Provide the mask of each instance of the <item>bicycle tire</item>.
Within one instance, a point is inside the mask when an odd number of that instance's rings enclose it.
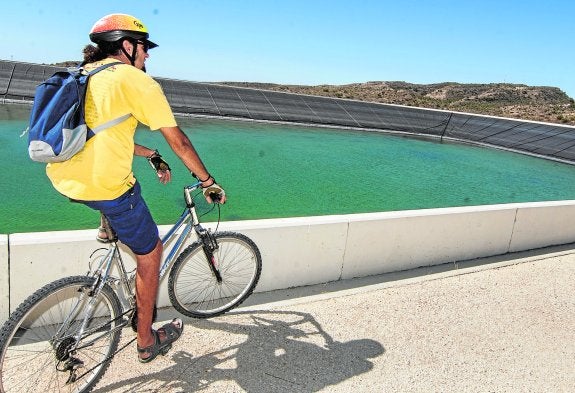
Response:
[[[89,392],[100,379],[109,365],[111,358],[117,350],[121,329],[114,329],[120,326],[122,309],[118,297],[109,286],[105,285],[95,298],[88,293],[94,282],[95,278],[84,276],[72,276],[55,281],[38,290],[21,304],[4,324],[0,332],[0,391],[9,393],[26,392]],[[85,308],[89,300],[94,300],[94,312],[89,320],[77,350],[72,354],[68,350],[76,341],[72,336],[77,330]],[[70,370],[63,371],[67,367],[78,367],[74,374],[77,380],[66,383],[73,375]],[[71,323],[67,324],[62,323],[67,317]],[[95,340],[93,344],[88,345],[88,340]]]
[[[262,267],[261,253],[255,243],[245,235],[234,232],[221,232],[214,235],[219,248],[214,251],[217,266],[222,277],[222,281],[218,282],[209,265],[200,241],[195,242],[189,246],[179,255],[170,272],[168,284],[168,292],[171,303],[179,312],[187,316],[197,318],[207,318],[220,315],[238,306],[251,295],[259,280]]]

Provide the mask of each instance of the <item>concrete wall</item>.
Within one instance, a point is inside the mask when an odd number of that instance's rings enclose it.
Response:
[[[242,232],[257,243],[261,251],[264,265],[257,291],[265,291],[409,269],[418,267],[490,256],[560,244],[575,242],[575,201],[547,202],[498,205],[345,215],[229,222],[221,223],[219,229]],[[4,321],[15,307],[36,289],[49,282],[64,276],[87,273],[90,256],[98,244],[94,241],[95,230],[17,234],[0,237],[0,266],[0,321]],[[159,306],[169,305],[165,281],[160,289]],[[134,265],[133,259],[124,251],[129,267]]]
[[[4,321],[8,317],[9,313],[9,260],[8,235],[0,235],[0,321]]]

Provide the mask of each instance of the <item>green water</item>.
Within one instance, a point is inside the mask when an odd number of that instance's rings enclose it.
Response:
[[[222,220],[234,220],[339,214],[552,200],[575,199],[575,167],[568,165],[502,151],[462,145],[444,144],[365,132],[217,120],[180,119],[180,125],[190,137],[213,175],[226,189],[229,201],[222,209]],[[99,215],[84,206],[71,203],[54,191],[45,175],[44,165],[30,161],[27,155],[27,140],[18,136],[26,127],[29,107],[15,105],[0,105],[0,143],[4,165],[0,195],[0,233],[8,233],[95,228]],[[166,145],[160,134],[141,129],[137,133],[137,141],[150,147],[158,148],[173,169],[173,182],[166,186],[159,184],[145,159],[136,158],[134,170],[143,188],[143,193],[157,222],[161,224],[173,223],[183,207],[181,189],[184,184],[192,182],[192,178]],[[217,216],[212,212],[205,217],[205,221],[214,221]]]

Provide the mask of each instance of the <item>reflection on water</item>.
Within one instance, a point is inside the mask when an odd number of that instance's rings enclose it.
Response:
[[[222,220],[232,220],[337,214],[537,201],[575,199],[575,167],[568,165],[502,151],[462,145],[446,144],[404,138],[376,133],[247,122],[181,118],[179,123],[192,140],[211,172],[226,189],[230,201],[222,208]],[[4,154],[4,173],[1,191],[0,233],[93,228],[98,222],[97,214],[84,206],[70,203],[53,189],[45,176],[44,165],[30,161],[27,155],[27,139],[19,137],[27,125],[29,106],[0,104],[0,141]],[[155,219],[161,224],[171,224],[183,209],[182,186],[192,182],[192,177],[171,151],[160,134],[142,128],[136,134],[137,141],[152,148],[158,148],[173,170],[173,182],[166,186],[160,184],[144,158],[135,158],[134,169]],[[205,221],[214,221],[218,216],[213,212],[205,217]]]

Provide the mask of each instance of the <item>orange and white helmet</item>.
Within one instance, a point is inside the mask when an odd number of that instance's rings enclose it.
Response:
[[[133,16],[125,14],[111,14],[103,17],[96,22],[92,28],[89,35],[91,41],[96,43],[104,41],[109,42],[114,42],[124,38],[146,41],[149,48],[156,48],[158,45],[150,41],[148,30],[142,22]]]

